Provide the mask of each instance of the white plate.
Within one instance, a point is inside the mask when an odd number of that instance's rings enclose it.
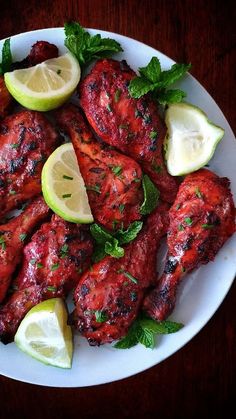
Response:
[[[177,351],[197,334],[216,311],[226,295],[233,281],[236,270],[236,236],[233,236],[224,246],[218,254],[214,261],[192,273],[180,287],[176,307],[171,318],[184,323],[185,327],[176,334],[158,337],[158,345],[154,350],[146,349],[141,345],[128,350],[118,350],[109,345],[98,348],[90,347],[85,340],[79,336],[75,336],[75,347],[72,370],[65,370],[46,366],[22,353],[13,343],[6,346],[0,343],[0,374],[22,381],[46,386],[65,387],[78,387],[95,385],[110,382],[124,378],[140,372],[157,364]],[[187,100],[192,103],[201,107],[208,115],[211,120],[225,129],[225,137],[218,147],[209,167],[219,175],[228,177],[231,181],[231,189],[236,197],[236,179],[235,172],[236,142],[232,131],[226,119],[214,101],[206,91],[192,76],[188,75],[179,85],[187,92]],[[99,30],[90,30],[92,34],[99,33],[104,37],[110,37],[115,39],[123,45],[124,53],[115,55],[117,59],[126,59],[132,68],[136,69],[141,66],[145,66],[152,56],[158,56],[163,68],[168,68],[174,63],[171,59],[150,47],[132,39],[113,33],[104,32]],[[14,60],[22,59],[27,55],[32,44],[38,40],[46,40],[55,44],[59,47],[62,54],[65,50],[64,43],[64,30],[59,28],[34,31],[14,36],[10,39]]]

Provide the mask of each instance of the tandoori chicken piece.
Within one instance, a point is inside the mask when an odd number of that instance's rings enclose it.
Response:
[[[56,145],[57,134],[49,122],[40,112],[25,111],[6,117],[0,124],[0,218],[9,211],[15,208],[21,203],[40,194],[41,190],[41,173],[44,162],[54,149]]]
[[[132,159],[124,155],[97,141],[87,125],[78,109],[72,105],[68,105],[57,112],[57,120],[60,126],[70,137],[74,147],[81,172],[87,189],[89,201],[94,218],[109,229],[118,228],[122,225],[126,228],[133,221],[141,219],[141,215],[139,209],[143,201],[142,181],[142,172],[140,166]]]
[[[38,197],[30,204],[26,208],[22,213],[4,225],[0,225],[0,303],[4,300],[11,281],[11,279],[16,267],[21,260],[23,252],[23,248],[28,236],[37,225],[41,221],[45,219],[49,212],[49,209],[42,197]]]
[[[117,259],[110,256],[105,257],[102,261],[92,265],[91,269],[84,273],[74,293],[74,299],[76,307],[71,316],[71,323],[87,338],[90,345],[98,345],[111,342],[124,336],[127,332],[129,327],[136,317],[139,309],[142,302],[145,289],[156,282],[157,272],[156,273],[157,250],[161,237],[166,233],[168,225],[168,209],[166,204],[161,204],[148,218],[144,227],[138,237],[125,248],[125,253],[124,257]]]
[[[155,320],[161,321],[168,317],[175,305],[178,286],[185,274],[202,264],[206,264],[214,259],[217,253],[226,241],[235,231],[235,209],[232,196],[229,187],[230,184],[228,178],[221,178],[207,169],[202,169],[187,176],[181,185],[174,204],[170,210],[170,226],[167,234],[168,254],[163,274],[157,284],[156,288],[149,293],[144,301],[144,310]]]
[[[14,292],[0,309],[0,339],[5,343],[10,342],[13,338],[18,326],[22,319],[33,306],[46,299],[57,297],[61,297],[65,298],[68,294],[76,285],[80,277],[82,272],[88,268],[93,249],[93,243],[89,233],[88,226],[69,223],[57,216],[53,215],[51,221],[43,224],[39,230],[33,235],[31,241],[24,247],[24,255],[21,269],[17,278],[13,283]]]
[[[8,112],[10,106],[12,102],[12,98],[6,87],[4,80],[4,79],[1,75],[0,77],[0,118],[2,118],[6,116]]]
[[[50,43],[46,41],[37,41],[31,48],[29,55],[21,61],[19,62],[14,62],[11,66],[11,71],[18,69],[28,68],[29,67],[34,66],[42,62],[52,58],[57,58],[58,56],[58,49],[55,45]]]
[[[157,106],[148,95],[138,99],[131,98],[128,91],[129,82],[137,75],[133,72],[124,60],[120,62],[110,59],[98,60],[92,70],[80,84],[80,91],[81,105],[89,122],[97,134],[104,141],[120,150],[125,154],[133,158],[140,163],[144,172],[147,173],[160,190],[162,199],[168,202],[173,202],[175,198],[178,188],[177,180],[167,173],[163,158],[163,141],[166,133],[166,129],[158,114]]]

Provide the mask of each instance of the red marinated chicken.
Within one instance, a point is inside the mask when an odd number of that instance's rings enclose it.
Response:
[[[12,102],[12,98],[6,87],[4,80],[4,79],[1,75],[0,77],[0,118],[1,118],[5,117]]]
[[[44,162],[51,153],[55,147],[57,136],[55,131],[46,118],[40,112],[26,111],[6,117],[0,124],[0,218],[9,211],[15,208],[21,203],[40,194],[41,190],[41,172]]]
[[[208,170],[203,169],[187,176],[181,185],[175,202],[170,211],[170,225],[167,235],[168,253],[166,262],[164,272],[157,286],[146,298],[144,302],[144,308],[151,317],[159,321],[163,320],[170,314],[174,307],[176,299],[177,288],[183,277],[187,273],[202,264],[206,264],[213,259],[225,242],[235,231],[235,209],[227,178],[220,178],[216,175]]]
[[[57,112],[57,119],[61,128],[69,135],[73,144],[77,157],[81,173],[85,182],[88,194],[90,206],[95,219],[109,229],[122,225],[126,228],[132,221],[141,219],[139,208],[143,200],[143,195],[141,183],[142,173],[139,164],[130,158],[115,151],[97,141],[88,127],[78,109],[72,105],[68,105]]]
[[[168,202],[174,202],[178,187],[176,179],[169,175],[164,164],[162,153],[163,141],[166,133],[166,129],[158,114],[156,104],[152,101],[148,95],[139,99],[134,99],[129,96],[128,87],[129,83],[136,75],[134,71],[129,68],[125,61],[120,62],[110,59],[98,60],[90,73],[81,83],[80,88],[81,104],[89,122],[95,131],[101,138],[104,141],[120,150],[124,153],[130,156],[140,163],[145,173],[147,173],[160,190],[162,199]]]
[[[65,221],[53,214],[51,222],[45,223],[41,227],[33,236],[31,240],[24,249],[24,256],[22,266],[17,279],[13,283],[14,292],[7,302],[0,310],[0,340],[6,343],[12,340],[19,324],[29,309],[43,300],[55,297],[66,297],[70,290],[75,287],[83,271],[89,266],[93,248],[92,241],[87,226],[73,224]]]
[[[28,68],[29,67],[34,66],[42,62],[52,58],[57,58],[58,56],[58,49],[55,45],[50,43],[46,41],[37,41],[31,48],[29,55],[25,58],[22,61],[13,63],[11,67],[11,71],[18,69]]]
[[[136,317],[142,301],[145,289],[156,282],[156,265],[157,249],[161,238],[166,232],[168,225],[168,216],[166,204],[162,204],[148,218],[146,224],[138,237],[125,248],[125,257],[118,259],[108,256],[101,261],[93,265],[92,268],[83,275],[74,293],[74,297],[76,308],[72,316],[72,322],[75,326],[88,340],[90,345],[98,345],[111,342],[124,336],[127,332],[129,327]]]
[[[34,227],[48,215],[49,209],[42,197],[38,197],[18,216],[10,221],[6,224],[0,226],[0,304],[5,297],[7,291],[10,284],[11,278],[17,265],[18,265],[21,259],[23,251],[24,243],[27,239],[27,237],[32,231]]]

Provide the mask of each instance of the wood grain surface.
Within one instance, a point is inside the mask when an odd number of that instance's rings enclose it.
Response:
[[[0,418],[19,417],[24,419],[81,418],[147,418],[158,417],[162,419],[169,418],[227,418],[235,417],[233,413],[236,393],[235,366],[236,357],[235,320],[236,287],[234,285],[215,315],[195,338],[175,354],[160,364],[142,373],[124,380],[100,386],[76,389],[59,389],[36,386],[16,381],[0,376]],[[235,109],[235,3],[227,0],[154,0],[137,1],[133,0],[56,0],[52,1],[40,0],[36,1],[28,0],[0,1],[0,39],[23,32],[40,28],[63,26],[64,21],[71,19],[80,21],[83,26],[113,31],[134,38],[154,47],[178,62],[192,62],[191,72],[208,91],[219,105],[234,131],[236,130]]]

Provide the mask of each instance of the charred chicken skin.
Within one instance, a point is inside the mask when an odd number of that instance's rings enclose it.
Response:
[[[185,274],[202,264],[206,264],[214,259],[217,253],[226,241],[235,231],[235,209],[227,178],[221,178],[207,169],[202,169],[187,176],[181,185],[175,202],[170,211],[170,225],[167,235],[168,253],[163,275],[161,277],[156,288],[149,293],[144,301],[144,309],[154,319],[160,321],[164,320],[172,311],[175,305],[176,297],[178,286]]]
[[[131,98],[128,91],[129,82],[136,76],[135,72],[123,61],[119,62],[111,59],[105,59],[103,60],[98,60],[90,73],[80,84],[80,89],[81,105],[86,115],[89,122],[99,137],[104,141],[120,150],[125,154],[133,158],[140,163],[144,172],[147,173],[160,190],[162,199],[168,202],[173,202],[175,198],[178,188],[176,179],[169,175],[164,164],[162,152],[164,138],[166,133],[166,129],[158,114],[156,105],[147,94],[144,98],[136,99]]]
[[[29,67],[34,66],[40,63],[49,59],[56,58],[58,57],[58,49],[55,45],[50,43],[46,41],[37,41],[31,48],[29,55],[21,61],[19,62],[14,62],[11,67],[11,71],[18,69],[28,68]]]
[[[92,268],[83,275],[74,293],[74,299],[76,307],[72,315],[71,321],[78,330],[87,338],[90,345],[98,345],[111,342],[124,336],[127,332],[129,327],[136,317],[142,301],[145,289],[156,282],[156,265],[157,249],[161,238],[166,232],[168,224],[168,216],[166,204],[161,204],[148,218],[144,227],[138,237],[126,247],[124,257],[117,259],[107,256],[101,261],[93,265]]]
[[[57,118],[59,125],[70,137],[74,147],[81,173],[85,182],[88,194],[89,202],[95,219],[109,229],[122,225],[126,228],[132,221],[141,219],[139,208],[143,201],[142,182],[142,174],[140,166],[132,159],[124,155],[97,141],[87,125],[78,109],[72,105],[68,105],[57,112]]]
[[[55,147],[57,136],[55,131],[46,118],[40,112],[26,111],[6,117],[0,124],[0,218],[9,211],[15,208],[21,203],[40,194],[41,190],[41,172],[44,162],[51,153]]]
[[[16,267],[19,263],[22,257],[24,244],[28,236],[39,222],[45,219],[49,212],[49,209],[42,197],[38,197],[19,215],[4,225],[0,225],[0,303],[4,300],[7,291],[9,287],[12,275]]]
[[[93,244],[87,226],[73,224],[65,221],[53,214],[51,221],[43,224],[39,230],[33,235],[31,241],[25,246],[22,266],[18,276],[13,283],[13,293],[0,310],[0,340],[6,343],[12,340],[19,324],[28,311],[35,305],[43,300],[55,297],[61,297],[65,298],[70,290],[77,284],[82,272],[88,268],[93,249]]]
[[[4,80],[4,79],[1,75],[0,77],[0,118],[2,118],[6,116],[8,112],[8,110],[12,102],[12,98],[6,87]]]

